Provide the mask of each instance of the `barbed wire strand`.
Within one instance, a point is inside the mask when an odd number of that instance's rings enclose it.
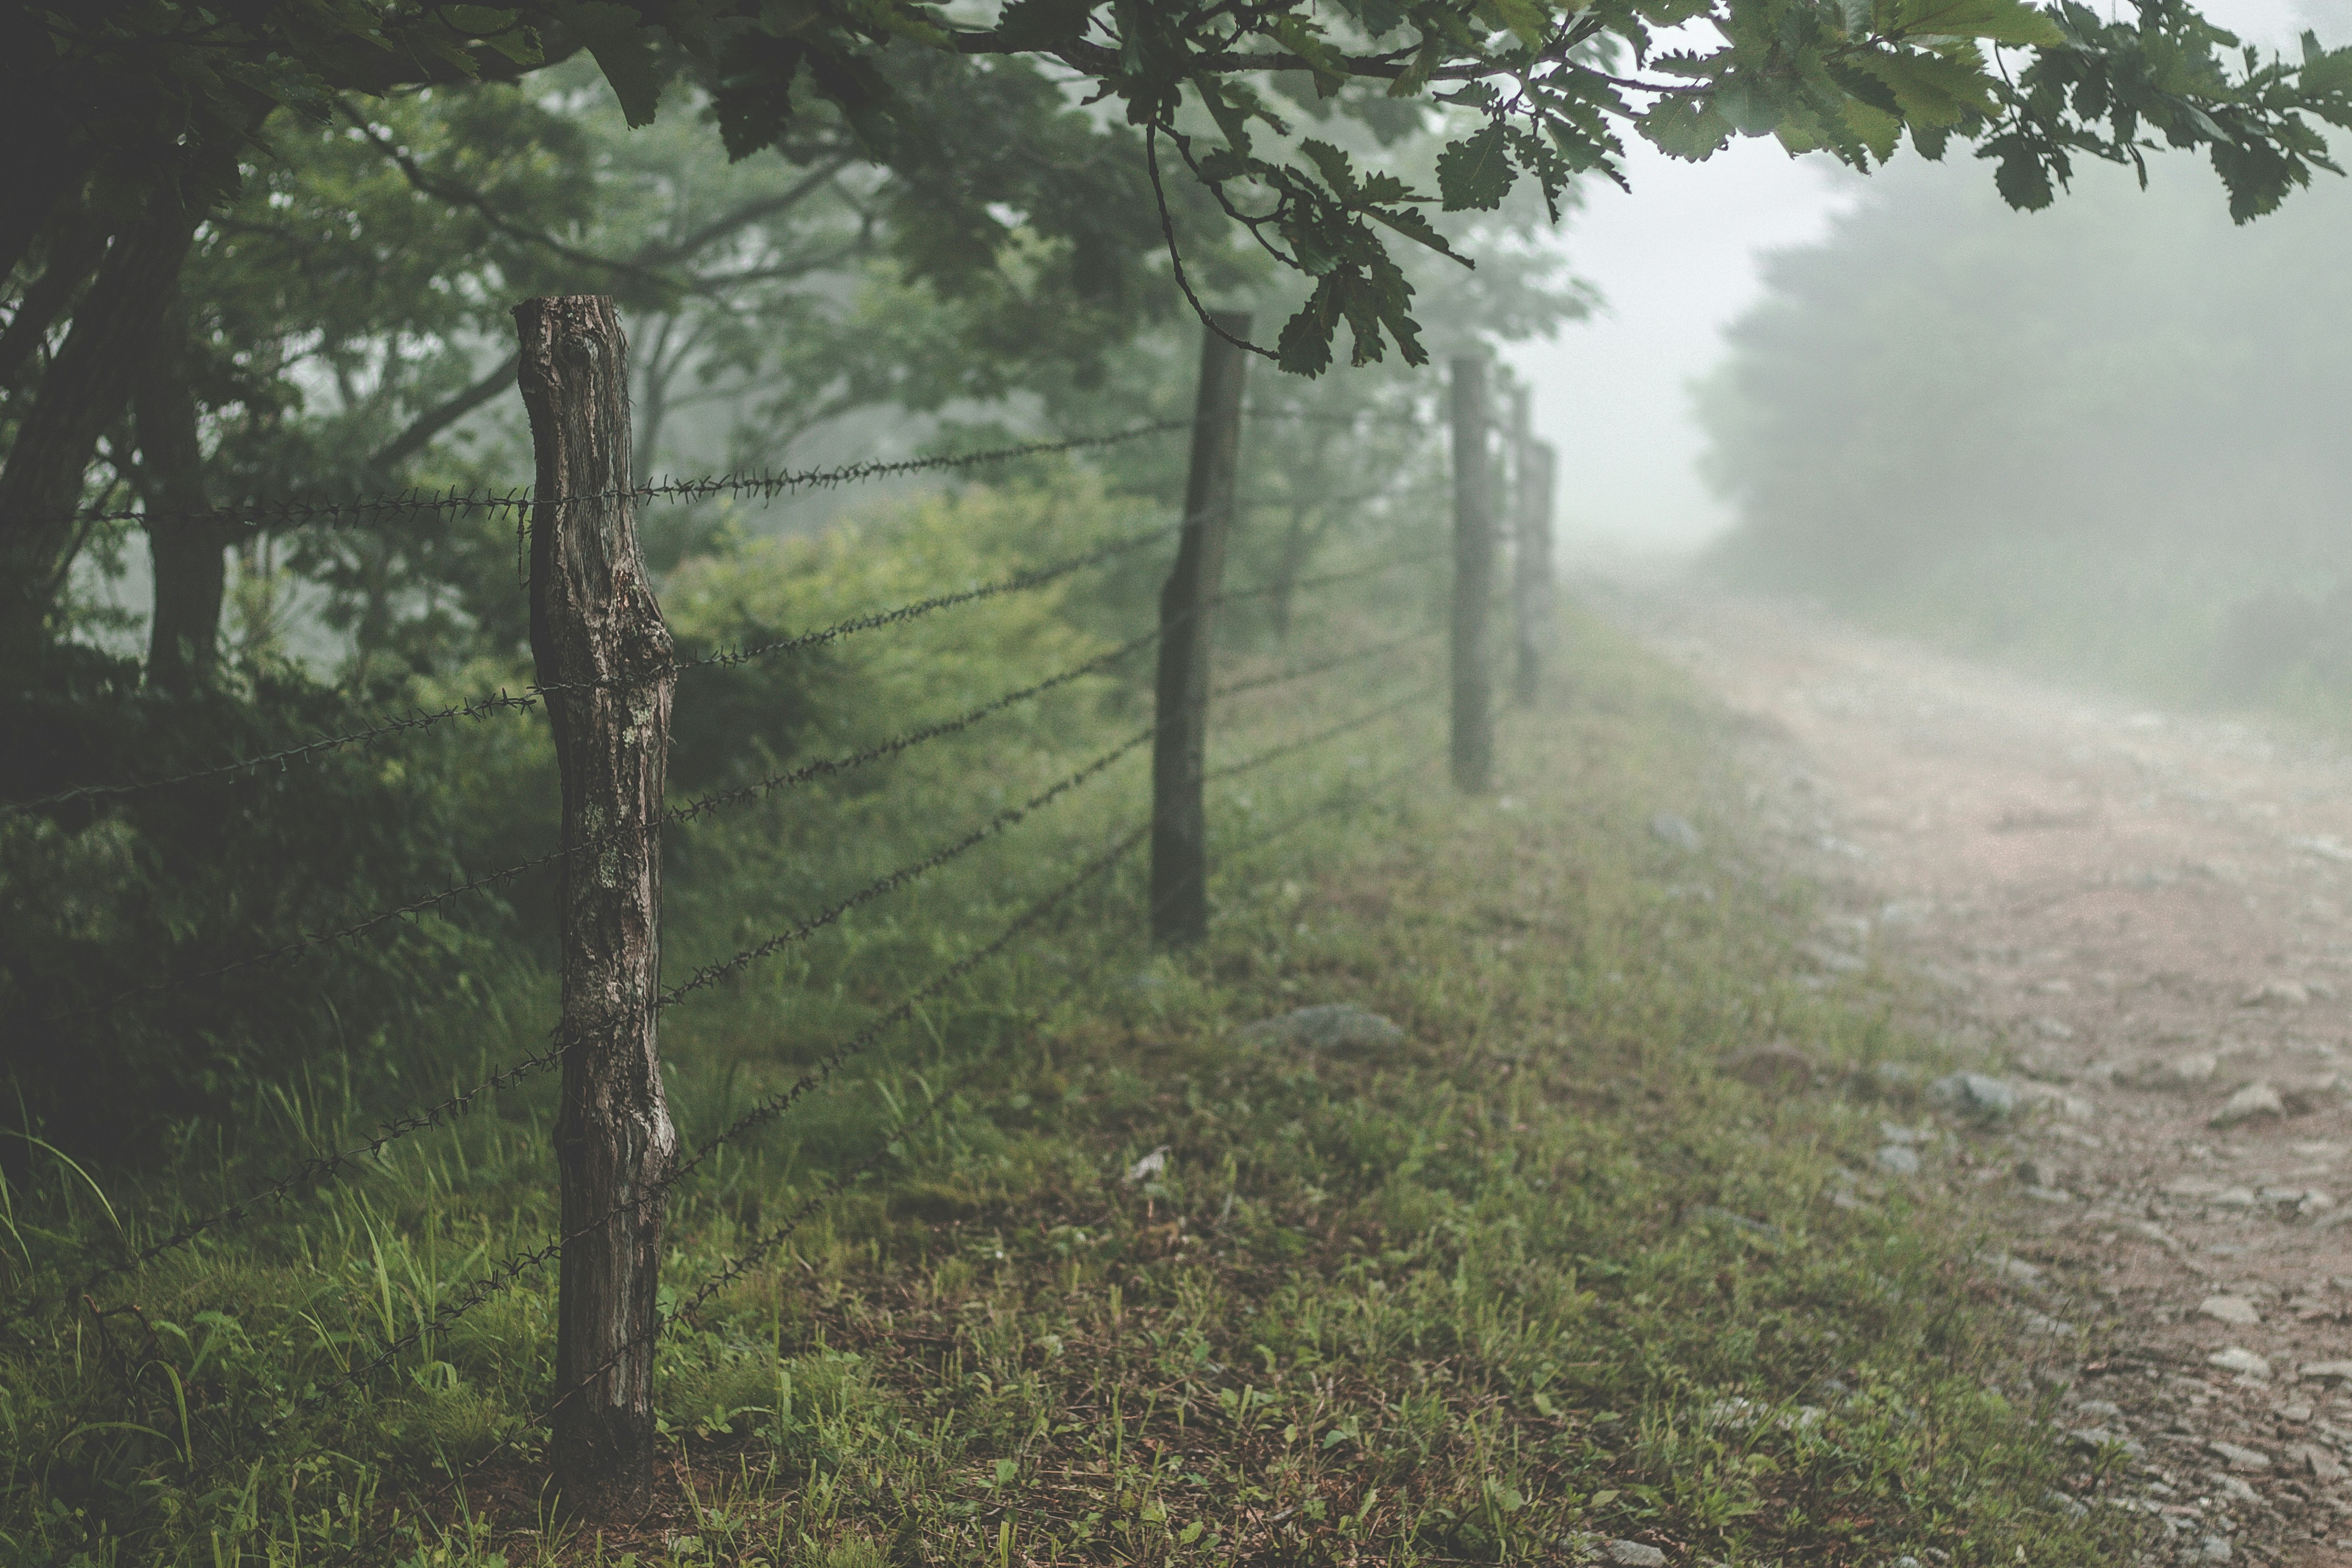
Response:
[[[1441,682],[1433,680],[1414,688],[1395,700],[1316,731],[1294,739],[1251,756],[1206,770],[1202,775],[1203,784],[1241,774],[1362,727],[1401,710],[1437,689]]]
[[[1443,559],[1451,553],[1450,547],[1418,552],[1362,566],[1299,578],[1286,584],[1273,583],[1220,593],[1218,603],[1237,602],[1276,595],[1286,591],[1296,593],[1362,579],[1410,565]]]
[[[793,1085],[751,1110],[627,1200],[539,1247],[509,1256],[414,1326],[387,1342],[364,1362],[352,1364],[308,1398],[314,1408],[345,1388],[358,1385],[427,1338],[445,1332],[452,1324],[559,1256],[564,1245],[597,1231],[628,1211],[665,1198],[722,1146],[776,1119],[829,1079],[845,1063],[862,1053],[1007,947],[1133,849],[1149,830],[1149,824],[1122,837],[1110,848],[1090,858],[1079,870],[1034,900],[988,942],[966,953],[830,1050]]]
[[[1001,711],[1099,671],[1158,640],[1156,629],[1037,682],[1004,694],[953,718],[918,727],[860,751],[811,763],[667,809],[656,821],[656,826],[681,825],[724,807],[847,772],[898,754],[925,742],[958,733]],[[129,988],[98,1004],[46,1016],[46,1023],[101,1015],[141,999],[174,993],[239,972],[277,963],[324,947],[362,937],[386,925],[565,860],[613,839],[609,834],[564,848],[558,848],[373,913],[339,927],[305,933],[268,948],[184,975]]]
[[[244,1220],[251,1213],[378,1155],[392,1143],[413,1132],[452,1122],[485,1096],[560,1063],[564,1046],[559,1045],[492,1073],[488,1079],[432,1106],[386,1122],[375,1136],[344,1150],[310,1157],[230,1205],[179,1226],[166,1237],[86,1276],[68,1297],[138,1270],[166,1252],[193,1244],[212,1230]],[[1003,695],[953,720],[919,727],[868,750],[818,763],[666,812],[664,823],[685,822],[752,795],[786,787],[887,757],[924,741],[955,732],[989,715],[1100,668],[1157,640],[1156,630],[1031,686]],[[1435,636],[1426,631],[1216,689],[1212,696],[1233,696],[1355,663]],[[540,857],[343,928],[343,933],[354,933],[478,888],[543,867],[590,846],[584,844]],[[950,984],[1007,942],[1032,917],[1025,917],[1002,937],[940,977],[937,984]],[[793,1087],[779,1105],[745,1114],[771,1120],[816,1086],[805,1081]],[[929,993],[920,994],[876,1026],[885,1030],[904,1020]],[[246,962],[257,963],[305,944],[293,942]],[[872,1042],[862,1037],[846,1048],[851,1055]],[[719,1143],[737,1134],[740,1127],[721,1135]]]
[[[761,1234],[751,1245],[709,1275],[676,1308],[657,1312],[651,1327],[626,1339],[600,1362],[482,1454],[454,1472],[417,1513],[421,1521],[428,1509],[437,1509],[464,1483],[530,1434],[543,1429],[573,1396],[592,1386],[624,1358],[690,1320],[719,1291],[772,1255],[840,1193],[889,1159],[906,1136],[952,1103],[954,1092],[992,1058],[998,1047],[992,1046],[963,1065],[920,1110],[902,1119],[873,1150],[846,1168],[822,1175],[819,1185],[787,1217]],[[1107,964],[1107,952],[1030,1010],[1026,1027],[1041,1028]],[[1148,825],[1126,837],[1113,856],[1099,858],[1085,875],[1098,875],[1148,835]],[[396,1510],[371,1544],[382,1544],[397,1527]]]
[[[782,931],[728,958],[709,963],[660,994],[656,1005],[667,1007],[816,933],[853,910],[915,880],[1003,832],[1098,775],[1153,738],[1158,728],[1149,725],[1017,806],[1007,808],[956,839],[890,872]]]
[[[348,1147],[303,1159],[278,1177],[217,1211],[183,1224],[164,1237],[95,1269],[64,1293],[62,1300],[70,1300],[110,1280],[138,1271],[163,1254],[193,1244],[213,1230],[240,1222],[258,1209],[284,1200],[296,1192],[381,1155],[387,1147],[413,1133],[456,1121],[484,1097],[557,1066],[568,1042],[561,1042],[496,1070],[484,1079],[428,1106],[381,1123],[375,1135]],[[17,1321],[34,1309],[29,1298],[8,1308],[4,1321]]]
[[[1034,589],[1160,541],[1195,520],[1190,518],[1158,526],[983,584],[842,620],[817,630],[740,649],[723,650],[673,665],[664,673],[676,677],[698,669],[730,667],[758,658],[828,645],[857,633],[908,623],[944,609]],[[156,779],[77,786],[45,795],[0,803],[0,816],[102,796],[118,796],[191,784],[303,759],[327,752],[505,709],[529,709],[557,694],[624,683],[586,681],[529,686],[520,696],[504,692],[428,713],[402,717],[248,758],[237,759]]]
[[[1229,698],[1279,685],[1299,679],[1361,662],[1411,645],[1431,640],[1440,634],[1435,628],[1387,640],[1304,665],[1289,667],[1276,672],[1242,679],[1211,689],[1212,699]]]
[[[569,499],[574,503],[607,500],[699,500],[720,495],[745,495],[765,500],[803,489],[824,489],[919,472],[956,470],[1035,457],[1108,447],[1191,426],[1191,420],[1157,420],[1108,433],[1012,444],[1000,447],[904,459],[869,458],[825,468],[751,471],[670,479],[584,493]],[[411,513],[481,510],[491,513],[526,510],[538,504],[531,487],[511,487],[502,490],[425,492],[414,488],[351,500],[294,501],[157,512],[136,510],[93,510],[68,513],[68,521],[78,523],[203,524],[219,528],[278,529],[344,525]]]

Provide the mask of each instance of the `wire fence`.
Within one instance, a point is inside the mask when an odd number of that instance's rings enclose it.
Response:
[[[621,1201],[504,1257],[431,1301],[407,1328],[366,1346],[299,1401],[314,1411],[360,1388],[485,1305],[537,1276],[570,1245],[661,1203],[705,1171],[718,1153],[773,1125],[1026,937],[1068,913],[1086,889],[1107,882],[1155,826],[1147,820],[1078,861],[994,931],[824,1048],[792,1080],[755,1101]],[[948,715],[920,721],[845,752],[785,765],[436,889],[187,972],[148,980],[42,1022],[86,1019],[307,957],[430,914],[459,900],[607,851],[631,835],[656,847],[660,831],[884,763],[1117,668],[1156,645],[1167,658],[1170,626],[1191,631],[1181,616]],[[91,1293],[322,1185],[380,1163],[403,1140],[454,1123],[499,1092],[550,1072],[588,1042],[577,1026],[552,1030],[545,1046],[344,1144],[307,1155],[232,1200],[71,1271],[73,1282],[54,1295],[28,1289],[0,1313],[13,1323],[61,1297],[96,1302]],[[793,921],[655,990],[645,1003],[650,1017],[729,982],[1051,810],[1171,731],[1163,712],[1031,793]],[[807,652],[966,605],[1039,589],[1127,557],[1234,511],[1231,502],[995,577],[761,642],[678,658],[632,681],[668,679]],[[455,721],[530,710],[611,682],[551,682],[370,722],[277,749],[151,778],[80,784],[0,805],[0,815],[73,806],[216,782],[414,736]],[[694,500],[727,495],[761,496],[1120,445],[1192,426],[1163,420],[1112,433],[920,459],[878,459],[834,468],[676,479],[567,499]],[[989,1048],[962,1064],[867,1154],[831,1171],[780,1220],[761,1230],[662,1311],[646,1334],[693,1323],[718,1294],[774,1257],[823,1207],[882,1164],[913,1125],[934,1115],[1018,1028],[1003,1026]],[[348,525],[415,512],[513,510],[520,517],[541,503],[522,490],[308,502],[182,514],[96,512],[84,520],[268,528]],[[1402,714],[1425,701],[1442,682],[1421,678],[1396,694],[1328,723],[1212,766],[1194,753],[1192,785],[1234,779]],[[1232,699],[1415,655],[1441,634],[1434,627],[1344,647],[1205,686],[1212,698]],[[1336,587],[1443,558],[1444,551],[1423,551],[1218,593],[1196,602],[1204,606]],[[1368,783],[1348,780],[1303,809],[1260,827],[1247,842],[1265,843],[1328,812],[1359,805],[1427,767],[1431,753],[1417,752]],[[451,1477],[444,1497],[644,1344],[640,1337],[560,1392],[529,1421]],[[1097,941],[1096,958],[1022,1016],[1040,1027],[1082,991],[1118,947]]]

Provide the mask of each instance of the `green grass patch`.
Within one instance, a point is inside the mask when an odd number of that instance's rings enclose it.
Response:
[[[719,1157],[674,1204],[665,1288],[681,1293],[852,1161],[890,1152],[661,1353],[670,1501],[659,1517],[604,1535],[546,1527],[533,1415],[550,1394],[553,1275],[537,1271],[359,1387],[317,1396],[345,1366],[554,1226],[545,1086],[393,1151],[373,1168],[16,1325],[0,1357],[0,1553],[35,1563],[879,1563],[1560,1562],[1611,1540],[1653,1544],[1672,1562],[2104,1563],[2132,1549],[2119,1513],[2073,1520],[2047,1496],[2063,1474],[1958,1215],[1861,1179],[1885,1106],[1834,1088],[1881,1060],[1933,1058],[1868,979],[1819,991],[1793,980],[1806,898],[1743,856],[1714,714],[1676,678],[1593,621],[1563,634],[1560,687],[1540,710],[1506,714],[1498,799],[1463,804],[1429,766],[1439,720],[1416,710],[1212,788],[1219,867],[1213,937],[1197,952],[1150,954],[1132,862],[761,1137]],[[722,990],[665,1024],[676,1114],[690,1145],[1001,922],[1127,819],[1139,801],[1131,776],[855,923],[835,944]],[[76,1174],[42,1161],[6,1194],[7,1247],[38,1282],[188,1209],[367,1118],[317,1084],[247,1125],[181,1140],[162,1175]],[[1423,667],[1375,667],[1243,699],[1220,722],[1235,753],[1380,701]],[[862,797],[859,855],[887,860],[931,842],[985,753],[976,738],[963,767],[929,763],[927,795]],[[1321,1002],[1355,1004],[1395,1021],[1401,1042],[1328,1051],[1247,1039],[1244,1025]],[[1827,1068],[1822,1087],[1768,1094],[1717,1071],[1726,1054],[1780,1037]],[[1073,756],[1134,721],[1111,705],[1057,735]],[[1691,816],[1709,847],[1680,852],[1649,832],[1654,811]],[[776,876],[820,829],[805,821],[755,868]],[[715,915],[690,946],[724,951]],[[484,1064],[529,1040],[483,1043]]]

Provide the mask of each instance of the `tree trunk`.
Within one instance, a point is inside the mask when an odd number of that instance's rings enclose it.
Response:
[[[1488,612],[1493,593],[1495,488],[1489,437],[1488,361],[1485,355],[1463,355],[1452,361],[1452,432],[1454,491],[1454,578],[1451,647],[1452,701],[1451,730],[1452,773],[1456,787],[1466,794],[1484,795],[1492,788],[1493,727],[1488,656]]]
[[[134,386],[153,354],[159,329],[192,238],[194,219],[165,202],[142,223],[116,237],[78,310],[58,355],[46,373],[0,472],[0,668],[22,672],[37,661],[48,636],[48,619],[78,534],[71,514],[81,501],[85,477],[100,437],[122,416]]]
[[[1156,690],[1150,910],[1153,939],[1166,945],[1200,942],[1208,931],[1205,808],[1202,793],[1213,603],[1220,590],[1225,543],[1236,498],[1240,421],[1247,357],[1223,336],[1204,330],[1184,515],[1177,558],[1160,598],[1160,636]],[[1249,317],[1220,313],[1216,321],[1231,338],[1247,340]]]
[[[610,299],[567,297],[530,300],[517,308],[523,392],[539,462],[531,530],[531,640],[541,683],[591,687],[555,693],[548,705],[561,766],[562,847],[595,847],[561,861],[562,1094],[555,1138],[562,1179],[562,1251],[552,1463],[562,1509],[591,1520],[621,1520],[641,1513],[652,1496],[656,1433],[652,1393],[665,1193],[677,1142],[666,1109],[656,1037],[660,864],[657,817],[663,804],[673,649],[639,553],[632,503],[625,338]]]
[[[191,385],[185,308],[176,305],[166,313],[158,347],[134,395],[133,413],[142,464],[143,498],[152,520],[146,525],[153,582],[153,605],[146,679],[152,688],[183,694],[210,681],[216,661],[219,627],[226,584],[227,540],[219,523],[199,515],[209,509],[196,409]]]

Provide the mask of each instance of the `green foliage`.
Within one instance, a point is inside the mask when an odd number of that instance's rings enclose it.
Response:
[[[1801,593],[1981,652],[2029,659],[2176,700],[2275,699],[2301,704],[2352,678],[2320,606],[2352,574],[2339,501],[2352,477],[2330,413],[2348,396],[2347,285],[2336,262],[2352,227],[2352,201],[2329,189],[2252,233],[2234,229],[2215,211],[2210,177],[2168,168],[2146,193],[2116,174],[2089,180],[2058,210],[2025,220],[1955,176],[1921,170],[1876,187],[1823,243],[1777,260],[1766,301],[1732,331],[1733,355],[1705,400],[1714,478],[1739,510],[1739,528],[1717,548],[1717,566],[1748,583]]]
[[[2113,1511],[2076,1523],[2043,1500],[2070,1470],[1949,1214],[1839,1173],[1867,1159],[1884,1106],[1828,1092],[1762,1096],[1709,1069],[1725,1049],[1787,1032],[1834,1071],[1923,1051],[1883,1022],[1888,996],[1867,976],[1824,995],[1788,982],[1803,895],[1690,864],[1647,832],[1661,800],[1732,831],[1697,699],[1596,623],[1568,628],[1569,703],[1510,731],[1511,804],[1466,810],[1424,785],[1368,791],[1373,763],[1434,741],[1427,714],[1215,790],[1221,923],[1207,950],[1182,962],[1139,952],[1131,870],[927,1014],[919,1029],[756,1142],[731,1149],[674,1203],[664,1268],[681,1289],[877,1145],[895,1152],[661,1351],[659,1411],[690,1492],[656,1534],[608,1533],[604,1556],[872,1564],[905,1556],[1175,1562],[1256,1542],[1308,1561],[1538,1558],[1585,1534],[1670,1540],[1729,1559],[1873,1563],[1934,1546],[1971,1563],[2115,1562],[2131,1543]],[[360,1390],[310,1407],[304,1394],[556,1222],[546,1151],[552,1097],[526,1092],[99,1299],[36,1314],[0,1353],[0,1531],[27,1561],[130,1564],[312,1559],[379,1542],[452,1565],[570,1562],[601,1548],[541,1532],[534,1510],[554,1282],[534,1274]],[[765,976],[665,1022],[673,1104],[693,1142],[1003,915],[1076,846],[999,857],[795,976]],[[8,1268],[236,1188],[285,1142],[344,1134],[372,1112],[327,1084],[257,1107],[221,1141],[175,1144],[151,1177],[104,1169],[90,1182],[38,1151],[0,1193]],[[874,551],[712,567],[705,606],[756,602],[790,625],[855,596]],[[1381,1053],[1308,1052],[1238,1038],[1237,1025],[1318,1001],[1356,1001],[1398,1019],[1407,1043]],[[944,563],[991,565],[987,545],[1035,496],[944,503],[871,526]],[[1219,731],[1244,747],[1384,691],[1374,677],[1260,699]],[[963,795],[1011,760],[1000,736],[954,746]],[[925,813],[856,820],[900,857],[938,830]],[[516,1438],[458,1501],[429,1502],[440,1476]],[[774,866],[711,864],[696,874],[749,898]],[[1042,1027],[1026,1015],[1077,972],[1097,977]],[[1021,621],[968,628],[1026,664]],[[1117,816],[1106,803],[1066,831],[1090,845]],[[1073,747],[1122,721],[1068,714]],[[1171,1160],[1147,1180],[1123,1172],[1161,1144]],[[1288,839],[1258,836],[1316,805]]]
[[[898,173],[927,210],[914,270],[968,269],[1006,237],[988,204],[1016,205],[1032,226],[1073,245],[1082,279],[1137,242],[1132,127],[1140,127],[1156,191],[1156,142],[1165,137],[1223,212],[1274,259],[1314,280],[1273,354],[1288,371],[1319,374],[1344,321],[1357,364],[1378,361],[1388,342],[1419,363],[1411,282],[1390,254],[1390,237],[1451,255],[1423,207],[1488,208],[1523,174],[1554,205],[1579,172],[1617,173],[1626,125],[1676,156],[1705,158],[1734,134],[1779,136],[1793,152],[1819,148],[1860,169],[1887,161],[1906,129],[1931,157],[1957,135],[1999,163],[1998,187],[2015,205],[2041,205],[2080,157],[2136,164],[2155,146],[2208,149],[2240,220],[2268,211],[2328,162],[2322,126],[2352,124],[2352,65],[2312,41],[2302,61],[2263,63],[2179,0],[2149,0],[2129,22],[2064,1],[2045,9],[2014,0],[1622,0],[1573,7],[1559,0],[1360,0],[1192,11],[1025,0],[981,28],[903,1],[829,0],[718,26],[704,9],[540,0],[516,7],[255,8],[226,30],[177,32],[168,5],[108,34],[47,18],[36,71],[213,82],[210,93],[174,89],[180,118],[246,135],[229,105],[251,99],[311,110],[333,91],[376,87],[394,50],[426,80],[530,69],[582,47],[594,57],[632,126],[650,122],[667,86],[682,75],[698,85],[732,158],[790,143],[814,112],[840,127],[863,157]],[[1438,196],[1334,160],[1328,142],[1298,132],[1262,88],[1269,74],[1302,79],[1301,101],[1384,123],[1399,100],[1468,111],[1438,172]],[[999,110],[1009,89],[1021,123],[1062,124],[1064,140],[1096,150],[1076,162],[999,155],[1015,138],[972,133],[960,105]],[[1087,121],[1031,64],[1049,57],[1122,107],[1127,127]],[[109,148],[125,180],[151,180],[166,145],[150,131]],[[1705,18],[1716,47],[1656,50],[1654,31]],[[1223,142],[1202,150],[1184,123],[1190,101]],[[2027,51],[2022,69],[2006,71],[1986,49]],[[77,116],[75,136],[95,146],[99,123]],[[1629,53],[1640,76],[1612,69]]]

